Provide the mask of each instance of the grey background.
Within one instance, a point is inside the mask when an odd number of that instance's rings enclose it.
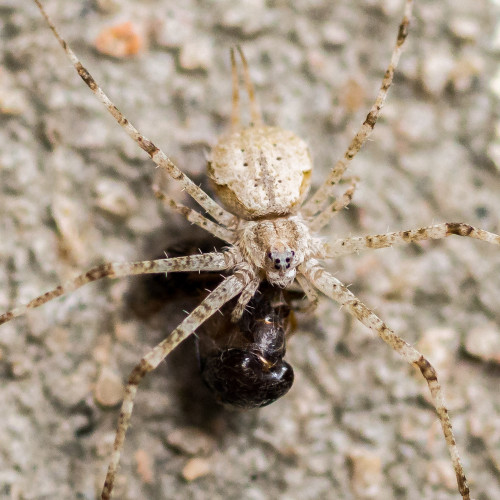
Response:
[[[323,498],[458,499],[451,467],[424,380],[386,347],[324,298],[313,318],[301,318],[287,357],[296,369],[296,384],[288,396],[258,413],[230,414],[211,405],[195,372],[196,359],[188,345],[147,379],[139,394],[123,457],[116,499],[162,498],[315,499]],[[370,107],[388,61],[402,12],[402,0],[336,1],[187,1],[101,2],[45,1],[49,14],[93,75],[129,119],[189,174],[201,181],[207,151],[227,126],[230,109],[229,46],[239,43],[245,48],[266,120],[292,130],[307,140],[314,154],[316,186],[341,154]],[[77,76],[31,2],[3,1],[0,7],[2,42],[0,74],[0,309],[8,309],[103,261],[138,260],[152,256],[151,234],[168,243],[193,229],[161,208],[149,191],[156,169],[105,112]],[[363,179],[350,210],[336,218],[323,234],[328,238],[414,228],[444,221],[463,221],[500,233],[499,58],[498,1],[417,1],[408,44],[381,120],[350,171]],[[0,328],[0,499],[95,498],[103,480],[119,410],[100,408],[94,401],[95,386],[102,371],[124,379],[143,353],[182,319],[182,303],[144,322],[130,316],[124,296],[131,290],[127,280],[94,284]],[[498,247],[454,237],[446,241],[368,252],[334,262],[329,268],[406,340],[417,344],[437,366],[453,418],[457,440],[476,500],[500,498],[500,346],[500,260]],[[129,19],[142,31],[149,45],[134,59],[116,60],[95,52],[92,42],[103,28]],[[180,473],[192,454],[204,457],[212,472],[194,482],[185,482]],[[202,437],[187,429],[193,446],[177,446],[171,432],[191,426],[203,433]],[[153,461],[151,482],[137,470],[137,450]]]

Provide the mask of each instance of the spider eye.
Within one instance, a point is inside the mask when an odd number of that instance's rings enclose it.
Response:
[[[295,252],[288,249],[284,249],[279,251],[271,249],[266,255],[272,260],[274,270],[284,273],[291,268],[291,265],[294,259]]]

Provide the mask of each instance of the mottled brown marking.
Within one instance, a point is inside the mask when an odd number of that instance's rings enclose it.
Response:
[[[103,490],[101,496],[101,500],[110,500],[110,496],[111,490],[113,486],[114,477],[111,479],[106,479],[104,485]]]
[[[75,67],[79,75],[88,87],[94,92],[96,92],[99,88],[97,84],[91,75],[88,71],[81,63],[77,63]]]
[[[469,500],[470,498],[470,490],[468,486],[467,480],[465,476],[465,475],[462,474],[457,477],[457,482],[459,490],[462,496],[465,500]]]
[[[370,127],[372,130],[374,127],[378,117],[378,113],[377,110],[373,110],[368,113],[364,123]]]
[[[437,381],[437,374],[434,368],[427,359],[422,355],[419,360],[415,362],[415,363],[421,372],[424,377],[428,382]]]
[[[183,206],[179,208],[179,212],[187,218],[189,214],[192,211],[187,207]],[[173,202],[170,204],[173,206],[177,205]]]
[[[104,264],[94,268],[90,270],[84,274],[84,278],[90,281],[93,281],[101,279],[104,277],[113,275],[112,268],[111,264]]]
[[[148,153],[150,157],[153,157],[157,152],[158,154],[159,150],[154,143],[142,136],[137,137],[137,142],[142,149]]]
[[[137,386],[142,379],[152,368],[150,364],[144,359],[141,359],[140,363],[133,369],[129,377],[128,382],[128,386]]]
[[[408,35],[409,19],[405,17],[400,25],[397,37],[397,44],[398,46],[402,46],[404,42]]]
[[[155,267],[156,265],[155,261],[145,261],[141,262],[133,263],[131,267],[131,271],[135,274],[139,274],[137,272],[138,270],[140,274],[145,273]]]
[[[57,297],[63,294],[64,292],[63,288],[59,285],[56,289],[49,291],[38,297],[29,302],[27,306],[29,308],[36,308]]]
[[[390,66],[386,71],[385,73],[383,82],[381,87],[383,91],[388,91],[391,85],[394,74],[394,67]]]
[[[14,318],[14,314],[10,311],[0,315],[0,325],[9,321]]]
[[[451,235],[452,234],[462,236],[468,236],[473,232],[474,228],[471,226],[467,224],[461,223],[446,223],[447,231],[447,235]]]
[[[184,179],[185,177],[183,173],[179,170],[178,169],[174,169],[170,174],[173,179],[179,181]],[[200,194],[198,201],[202,203],[203,202],[207,199],[207,196],[203,194]],[[173,163],[169,162],[169,167],[173,167]]]

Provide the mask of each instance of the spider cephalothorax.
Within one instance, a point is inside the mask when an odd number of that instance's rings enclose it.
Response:
[[[320,258],[323,247],[319,239],[311,237],[309,230],[299,216],[284,216],[272,220],[252,221],[241,220],[236,245],[243,259],[248,262],[261,278],[266,278],[269,283],[282,287],[290,286],[295,279],[297,267],[307,258],[312,256]]]

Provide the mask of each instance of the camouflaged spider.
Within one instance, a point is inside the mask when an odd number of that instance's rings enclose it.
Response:
[[[136,143],[209,214],[210,219],[177,203],[157,189],[156,195],[189,220],[231,245],[227,251],[192,256],[131,263],[104,264],[93,269],[22,306],[0,316],[1,324],[83,285],[105,277],[114,278],[131,275],[187,271],[233,271],[166,339],[145,355],[130,375],[123,403],[113,452],[102,494],[103,499],[110,498],[125,436],[130,419],[138,384],[147,373],[153,370],[186,337],[231,299],[238,297],[232,316],[233,321],[237,321],[262,281],[284,288],[289,286],[296,280],[313,303],[317,301],[317,290],[333,299],[366,326],[374,331],[409,363],[418,367],[428,383],[452,460],[461,494],[464,499],[471,498],[452,432],[452,427],[434,369],[422,355],[393,332],[340,282],[319,265],[318,260],[331,259],[366,248],[381,248],[401,243],[443,238],[452,234],[471,237],[499,245],[500,236],[460,223],[445,223],[415,230],[363,237],[342,239],[326,243],[314,236],[334,215],[349,204],[355,188],[354,183],[339,200],[331,201],[333,187],[343,176],[348,165],[372,131],[390,86],[407,32],[411,15],[412,1],[407,0],[394,51],[376,100],[368,116],[341,159],[337,162],[320,188],[306,202],[312,166],[306,144],[292,133],[279,128],[264,125],[256,103],[245,59],[240,50],[246,86],[251,106],[251,124],[245,127],[240,125],[238,78],[235,53],[231,52],[233,87],[233,107],[230,133],[222,137],[212,151],[210,162],[210,175],[225,208],[221,207],[187,177],[150,141],[138,132],[110,101],[59,35],[45,14],[39,1],[35,0],[76,69],[84,81]],[[284,338],[282,352],[271,359],[267,356],[268,348],[252,351],[257,371],[270,373],[283,383],[281,393],[286,392],[290,384],[289,370],[283,368]],[[231,359],[230,367],[241,367],[240,377],[253,377],[239,351],[240,361]],[[216,388],[219,397],[229,403],[239,394],[223,394]],[[263,394],[255,407],[276,397]]]

